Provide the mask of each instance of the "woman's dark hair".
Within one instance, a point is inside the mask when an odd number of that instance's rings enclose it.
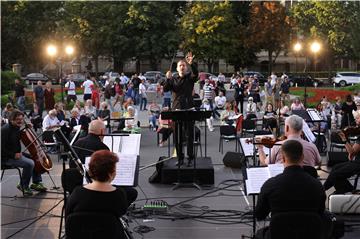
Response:
[[[350,94],[346,96],[346,101],[348,102],[352,102],[352,96]]]
[[[108,150],[99,150],[92,154],[89,165],[89,173],[90,177],[97,181],[104,182],[108,181],[110,179],[110,175],[114,172],[116,167],[115,166],[118,161],[119,160],[117,155]]]

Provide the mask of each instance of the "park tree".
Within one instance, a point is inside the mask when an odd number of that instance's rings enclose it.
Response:
[[[349,1],[345,2],[339,1],[301,1],[291,9],[292,16],[301,34],[305,37],[314,37],[322,39],[324,44],[329,48],[328,50],[336,57],[343,57],[356,59],[360,59],[360,9],[360,2],[356,1],[353,2]]]
[[[46,44],[47,44],[52,36],[58,36],[59,21],[62,17],[63,14],[62,10],[63,2],[45,2],[23,1],[6,1],[1,3],[1,41],[2,69],[9,68],[14,63],[20,63],[28,70],[37,69],[41,69],[47,60],[45,49]]]
[[[252,48],[264,50],[268,53],[268,70],[269,74],[272,70],[272,67],[281,51],[287,49],[290,40],[291,26],[289,17],[287,15],[285,7],[279,2],[270,2],[264,1],[262,2],[254,2],[251,4],[250,17],[250,22],[247,29],[247,47]]]
[[[178,49],[180,41],[176,23],[176,16],[178,3],[175,4],[171,2],[132,2],[127,13],[127,18],[125,21],[132,36],[134,55],[138,61],[146,59],[150,60],[150,65],[151,69],[156,70],[160,60],[164,58],[171,59]]]
[[[180,22],[180,27],[183,38],[183,42],[181,48],[185,51],[189,50],[193,51],[197,58],[206,62],[208,67],[208,71],[212,73],[213,66],[215,62],[222,58],[227,58],[233,50],[232,48],[238,40],[233,36],[237,29],[235,20],[232,13],[231,4],[228,0],[223,2],[193,2],[189,4],[189,7]]]

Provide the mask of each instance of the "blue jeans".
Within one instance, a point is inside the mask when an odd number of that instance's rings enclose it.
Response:
[[[16,98],[16,103],[18,107],[18,108],[20,111],[24,111],[25,109],[25,96],[20,96]]]
[[[153,127],[156,128],[157,126],[156,121],[157,123],[157,120],[156,115],[152,115],[150,116],[149,117],[149,122],[152,123]]]
[[[114,112],[115,110],[112,104],[111,97],[110,99],[106,99],[106,101],[109,107],[111,112]]]
[[[171,98],[163,98],[163,107],[167,107],[171,108]]]
[[[30,180],[31,176],[32,178],[33,183],[37,183],[42,182],[42,178],[40,174],[35,173],[34,168],[34,161],[22,155],[20,159],[9,159],[4,163],[9,166],[14,166],[18,167],[23,168],[22,177],[20,184],[21,184],[23,188],[29,188]]]
[[[146,110],[147,102],[147,98],[143,97],[140,95],[141,100],[140,103],[140,110]]]

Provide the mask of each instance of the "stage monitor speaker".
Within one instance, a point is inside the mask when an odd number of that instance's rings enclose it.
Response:
[[[223,162],[226,167],[237,168],[241,168],[244,164],[245,166],[245,159],[246,161],[244,154],[236,152],[228,152],[224,155]]]
[[[331,167],[335,165],[340,163],[347,162],[348,160],[348,153],[346,152],[328,152],[328,161],[327,165],[330,167]]]
[[[360,214],[360,195],[331,195],[329,198],[329,211],[333,213],[342,214]]]

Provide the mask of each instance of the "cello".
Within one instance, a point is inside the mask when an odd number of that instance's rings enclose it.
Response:
[[[31,128],[26,125],[26,127],[25,128],[21,130],[20,137],[21,141],[29,152],[31,156],[30,158],[34,161],[35,164],[34,169],[36,173],[41,174],[48,172],[52,169],[52,162],[49,156],[45,153],[39,140],[35,133]]]

